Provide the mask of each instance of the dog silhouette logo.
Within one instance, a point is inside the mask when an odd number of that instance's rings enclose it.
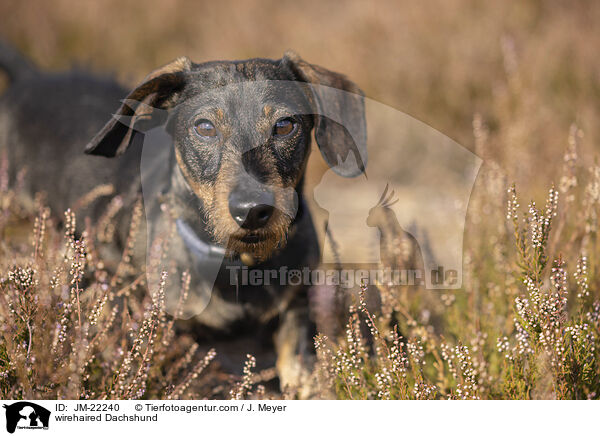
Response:
[[[10,405],[4,405],[6,416],[6,428],[9,433],[14,433],[17,428],[22,429],[48,429],[50,416],[51,412],[43,407],[31,402],[21,401]]]

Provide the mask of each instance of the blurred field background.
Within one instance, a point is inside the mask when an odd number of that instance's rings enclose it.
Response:
[[[105,0],[91,2],[30,0],[21,2],[0,1],[0,36],[16,44],[43,68],[59,70],[77,66],[117,76],[124,83],[134,85],[152,69],[184,54],[196,62],[254,57],[278,58],[290,47],[307,60],[346,74],[360,85],[367,96],[413,116],[474,151],[475,145],[471,121],[478,112],[490,130],[487,150],[520,186],[547,187],[560,164],[569,129],[574,121],[585,133],[584,150],[590,152],[598,143],[600,132],[600,57],[596,54],[600,43],[600,3],[583,1],[526,1],[482,2],[471,0],[437,0],[421,2],[373,1],[314,1],[210,2],[183,0],[128,2]],[[535,179],[529,169],[536,168]]]
[[[44,69],[58,71],[76,67],[115,76],[124,84],[134,85],[152,69],[184,54],[195,62],[255,57],[280,58],[286,49],[293,49],[308,61],[348,75],[364,90],[367,96],[415,117],[479,155],[484,161],[469,208],[465,242],[465,291],[413,299],[403,293],[380,318],[389,328],[384,335],[391,349],[372,364],[362,349],[356,311],[351,317],[346,338],[320,357],[326,385],[335,385],[337,398],[595,398],[600,384],[597,348],[586,349],[581,343],[597,344],[599,304],[592,304],[598,293],[598,224],[600,169],[592,164],[600,145],[600,3],[589,1],[510,1],[484,2],[469,0],[342,2],[315,1],[207,2],[184,0],[129,2],[106,0],[91,2],[33,0],[20,2],[0,1],[0,37],[12,42]],[[574,344],[567,365],[558,369],[540,334],[547,307],[538,306],[527,317],[520,313],[516,296],[542,292],[560,301],[563,292],[547,266],[563,252],[569,268],[570,293],[569,312],[577,314],[553,341]],[[506,224],[507,188],[515,182],[524,212],[531,197],[543,206],[552,183],[560,190],[561,199],[555,231],[540,249],[533,240],[515,248],[512,226]],[[400,333],[408,339],[404,349],[411,387],[385,379],[388,362],[395,360],[391,312],[399,312]],[[587,255],[590,295],[581,300],[583,282],[572,274]],[[317,153],[312,153],[309,185],[317,184],[326,167]],[[338,371],[331,355],[349,356],[352,363]],[[236,385],[243,395],[252,383],[247,379]],[[127,395],[134,385],[105,397]],[[160,388],[151,384],[148,395],[159,396]],[[524,330],[533,350],[524,352]],[[575,335],[589,327],[596,336]],[[509,346],[519,358],[503,357]],[[68,396],[78,391],[66,388],[59,392]],[[534,281],[530,289],[516,279]],[[378,153],[377,144],[370,144],[370,153]],[[375,342],[379,333],[370,329]]]
[[[363,1],[329,2],[315,1],[211,2],[175,0],[122,3],[114,0],[91,2],[29,0],[24,2],[0,1],[0,36],[14,43],[43,68],[56,71],[77,67],[117,77],[124,84],[134,86],[151,70],[183,54],[196,62],[255,57],[280,58],[286,49],[294,49],[306,60],[349,75],[371,98],[410,115],[446,135],[484,159],[483,173],[491,162],[500,167],[508,180],[516,183],[528,198],[540,197],[557,178],[572,122],[586,135],[580,142],[580,158],[590,161],[600,141],[600,59],[596,50],[600,45],[600,3],[581,1],[525,1],[483,2],[468,0],[436,0],[423,2]],[[308,190],[316,186],[327,169],[318,152],[314,152],[309,167]],[[473,127],[474,118],[483,125],[485,138],[477,147]],[[404,159],[400,151],[397,156],[379,156],[380,162]],[[372,141],[368,144],[371,158],[382,149]],[[324,219],[323,212],[309,200],[319,221]],[[372,193],[364,202],[374,203]]]

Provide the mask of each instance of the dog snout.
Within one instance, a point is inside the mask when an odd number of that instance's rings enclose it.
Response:
[[[269,190],[263,190],[249,193],[238,190],[233,190],[229,197],[229,210],[232,217],[240,227],[249,230],[255,230],[265,226],[273,214],[274,210],[274,202],[275,200],[273,192]]]

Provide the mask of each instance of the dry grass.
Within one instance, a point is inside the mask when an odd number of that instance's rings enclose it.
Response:
[[[214,357],[214,351],[199,356],[196,345],[187,343],[184,338],[174,341],[175,331],[173,321],[167,318],[164,308],[165,272],[152,296],[143,292],[145,275],[134,276],[126,249],[114,275],[108,272],[96,249],[97,233],[89,224],[79,239],[75,238],[75,214],[69,210],[64,213],[64,234],[57,233],[55,220],[37,198],[37,215],[31,215],[33,226],[28,243],[14,234],[23,224],[23,210],[18,207],[15,198],[16,190],[0,192],[2,207],[2,274],[0,278],[0,363],[1,371],[0,390],[2,398],[140,398],[144,396],[178,398],[185,394],[192,380],[198,377]],[[139,212],[134,211],[130,237],[136,238]],[[183,306],[189,282],[184,275],[181,288]]]

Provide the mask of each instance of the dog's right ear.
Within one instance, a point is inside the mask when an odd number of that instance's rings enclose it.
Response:
[[[161,124],[165,122],[167,110],[175,105],[177,95],[185,85],[186,75],[191,69],[191,61],[186,57],[180,57],[174,61],[152,72],[124,99],[122,104],[110,120],[94,137],[87,145],[85,149],[86,154],[100,155],[108,157],[113,157],[122,154],[130,146],[134,139],[140,132]]]

